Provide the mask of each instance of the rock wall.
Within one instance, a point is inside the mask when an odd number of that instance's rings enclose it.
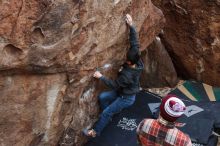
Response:
[[[160,37],[156,37],[156,38],[151,45],[147,49],[142,52],[142,59],[144,63],[145,67],[141,78],[141,87],[145,88],[150,87],[150,88],[155,87],[153,88],[163,87],[170,86],[168,87],[173,87],[178,83],[178,79],[177,74],[171,59],[169,55],[161,41]]]
[[[32,145],[41,141],[48,141],[53,139],[53,144],[57,136],[55,135],[60,135],[62,131],[57,131],[56,128],[60,126],[61,118],[61,110],[63,98],[63,94],[59,91],[66,86],[66,74],[56,74],[54,75],[24,75],[0,76],[0,91],[1,95],[0,104],[0,132],[1,137],[0,140],[1,146],[8,146],[17,145],[19,146]]]
[[[59,145],[82,145],[85,139],[81,134],[82,128],[93,124],[97,117],[99,109],[96,96],[101,89],[103,85],[91,77],[96,68],[107,64],[111,64],[109,68],[102,72],[108,76],[114,76],[120,64],[124,61],[126,50],[129,46],[128,39],[128,30],[124,21],[124,15],[129,12],[133,17],[139,34],[142,51],[150,44],[161,29],[164,19],[161,11],[154,6],[150,0],[78,0],[1,0],[0,3],[0,100],[0,142],[2,146],[17,145],[15,146]]]
[[[163,40],[166,47],[174,61],[177,70],[180,75],[188,79],[190,78],[205,82],[209,84],[214,85],[220,86],[220,80],[219,76],[220,72],[220,11],[220,0],[198,0],[194,1],[186,0],[152,0],[156,5],[161,8],[165,16],[166,20],[164,31]]]

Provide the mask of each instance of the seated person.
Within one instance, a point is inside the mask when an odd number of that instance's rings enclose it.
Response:
[[[178,123],[175,123],[175,122],[184,112],[186,108],[185,105],[180,99],[173,95],[169,95],[162,99],[162,102],[160,106],[160,114],[158,119],[144,119],[139,125],[137,129],[137,134],[138,142],[140,146],[192,146],[192,144],[190,138],[185,134],[176,128],[177,125],[178,127]]]

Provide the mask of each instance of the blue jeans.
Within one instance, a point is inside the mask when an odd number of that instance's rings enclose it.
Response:
[[[98,96],[100,103],[100,105],[103,111],[101,114],[99,119],[94,126],[94,130],[96,131],[97,135],[99,135],[109,122],[112,118],[114,114],[119,113],[121,110],[130,106],[135,102],[135,93],[134,95],[130,95],[122,96],[118,95],[116,91],[106,91],[108,92],[103,92]]]

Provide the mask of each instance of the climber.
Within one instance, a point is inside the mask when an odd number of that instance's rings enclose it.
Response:
[[[93,76],[98,79],[99,79],[104,82],[104,84],[111,88],[111,91],[102,92],[98,97],[100,102],[100,105],[103,111],[101,114],[99,119],[93,127],[93,129],[84,129],[83,132],[86,136],[93,137],[95,137],[100,134],[112,118],[113,115],[120,112],[121,110],[130,106],[135,102],[135,97],[137,92],[139,92],[139,80],[141,73],[143,69],[143,64],[140,58],[139,45],[139,44],[135,28],[133,24],[132,18],[128,13],[125,18],[126,18],[126,22],[130,29],[130,48],[127,53],[126,61],[123,65],[121,71],[119,71],[118,76],[115,80],[112,80],[108,79],[102,75],[99,71],[96,71]]]
[[[175,126],[181,126],[181,123],[176,123],[175,121],[184,114],[185,109],[186,109],[185,105],[179,98],[174,95],[167,95],[164,99],[163,97],[160,107],[160,112],[159,117],[157,120],[153,119],[144,119],[139,125],[137,129],[137,134],[138,142],[140,146],[148,146],[152,145],[165,146],[163,145],[172,146],[192,146],[192,144],[190,138],[185,134],[176,128]]]

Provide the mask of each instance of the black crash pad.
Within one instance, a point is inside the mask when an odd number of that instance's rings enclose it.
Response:
[[[220,87],[213,87],[207,84],[199,82],[193,81],[185,81],[183,84],[178,86],[175,90],[171,91],[170,95],[171,94],[174,94],[184,99],[187,99],[195,101],[214,101],[220,101]]]
[[[137,146],[136,131],[137,125],[145,118],[151,118],[153,117],[152,113],[158,111],[158,107],[161,101],[158,96],[148,92],[140,92],[137,96],[134,105],[124,110],[120,113],[114,116],[111,123],[105,128],[100,136],[89,140],[85,146]],[[199,107],[203,109],[203,111],[188,117],[185,115],[180,118],[178,122],[183,122],[187,124],[180,129],[192,137],[193,142],[196,142],[200,144],[208,144],[208,146],[216,146],[217,141],[217,137],[210,136],[213,129],[213,125],[217,125],[220,120],[220,114],[218,110],[220,107],[220,102],[197,102],[186,100],[188,101],[184,101],[187,106],[193,105]],[[188,112],[193,112],[194,108]]]
[[[100,136],[94,139],[89,140],[87,144],[84,146],[137,146],[136,131],[136,129],[139,123],[145,118],[151,118],[152,115],[150,110],[148,106],[148,103],[157,103],[161,101],[156,95],[143,92],[141,92],[137,95],[135,103],[130,107],[126,109],[125,109],[120,113],[114,116],[111,123],[104,129]]]

